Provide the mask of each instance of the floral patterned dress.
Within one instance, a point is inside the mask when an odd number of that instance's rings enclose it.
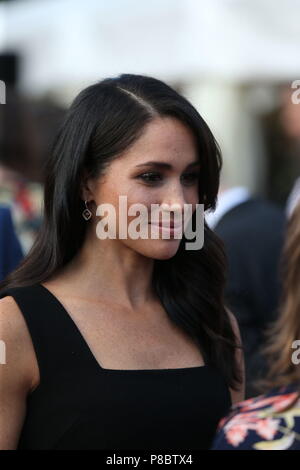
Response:
[[[300,384],[295,384],[284,387],[277,388],[272,390],[268,393],[239,403],[233,406],[229,415],[228,415],[220,421],[215,439],[211,450],[300,450]]]

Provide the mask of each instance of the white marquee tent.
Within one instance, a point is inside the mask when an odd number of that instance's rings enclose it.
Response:
[[[23,56],[22,79],[23,87],[34,94],[65,85],[80,86],[86,82],[123,71],[153,74],[172,81],[193,80],[198,77],[221,77],[227,80],[241,81],[257,79],[282,80],[300,76],[300,0],[154,0],[149,1],[132,0],[19,0],[0,5],[0,49],[17,49]]]

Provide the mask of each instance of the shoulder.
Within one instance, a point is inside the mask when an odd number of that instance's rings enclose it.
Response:
[[[236,206],[224,215],[217,226],[217,230],[222,237],[225,237],[225,241],[234,243],[238,242],[242,246],[246,245],[244,241],[254,237],[257,244],[259,240],[258,234],[262,235],[265,233],[273,235],[273,238],[285,225],[285,216],[284,211],[281,207],[262,199],[251,199]],[[277,231],[272,228],[272,224],[276,224]],[[233,247],[236,251],[238,247],[234,246]],[[241,243],[241,236],[242,238],[243,243]]]
[[[9,207],[3,206],[1,206],[0,209],[0,222],[3,227],[3,224],[7,225],[11,225],[12,223],[11,211]]]
[[[18,306],[13,297],[8,295],[0,299],[0,322],[1,332],[3,333],[5,332],[7,337],[12,336],[18,337],[22,330],[23,329],[19,327],[22,325],[22,316]]]
[[[10,216],[11,212],[11,210],[9,206],[4,205],[0,205],[0,218],[5,218]]]
[[[219,423],[218,431],[213,445],[213,449],[234,449],[271,450],[300,449],[300,442],[295,437],[295,433],[299,433],[300,429],[300,397],[299,390],[288,388],[271,391],[270,393],[243,401],[232,407],[230,414]]]
[[[0,370],[8,380],[16,381],[19,386],[28,391],[35,387],[37,382],[37,373],[38,369],[34,350],[30,334],[27,327],[26,323],[21,311],[13,297],[9,295],[0,300],[0,335],[2,356],[1,361]]]

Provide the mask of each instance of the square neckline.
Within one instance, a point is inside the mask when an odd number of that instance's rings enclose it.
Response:
[[[105,368],[99,363],[91,349],[87,341],[84,337],[78,326],[60,300],[46,287],[41,283],[36,284],[36,286],[40,287],[42,292],[49,296],[55,303],[58,308],[62,311],[65,317],[71,325],[74,332],[81,342],[83,346],[85,352],[90,359],[93,364],[94,364],[95,368],[106,373],[132,373],[130,374],[139,373],[167,373],[195,371],[202,369],[204,370],[208,368],[208,364],[204,364],[200,366],[196,366],[179,368],[169,368],[147,369],[113,369]]]

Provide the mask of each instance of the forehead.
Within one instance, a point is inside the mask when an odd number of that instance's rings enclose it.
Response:
[[[184,166],[198,159],[196,140],[192,131],[178,119],[170,117],[159,117],[151,121],[145,128],[141,136],[134,142],[132,146],[123,153],[121,158],[117,160],[122,164],[136,165],[141,164],[150,160],[161,161],[176,165]]]

